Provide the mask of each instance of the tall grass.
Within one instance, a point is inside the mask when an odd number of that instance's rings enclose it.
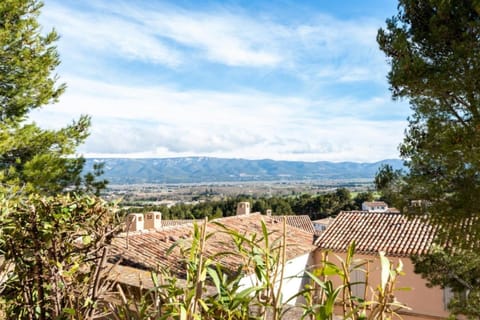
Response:
[[[405,307],[395,300],[395,295],[397,277],[402,275],[402,265],[393,266],[385,256],[380,254],[382,272],[381,283],[375,288],[370,290],[369,261],[354,259],[355,243],[350,244],[345,259],[333,264],[329,259],[330,253],[323,253],[321,261],[319,265],[305,271],[311,281],[298,293],[292,293],[290,297],[282,297],[282,290],[285,279],[284,270],[288,248],[286,242],[286,226],[284,221],[282,235],[273,240],[265,222],[261,222],[261,234],[246,235],[230,229],[217,222],[213,222],[225,233],[229,235],[234,245],[234,249],[211,256],[207,255],[205,248],[213,233],[207,233],[206,223],[195,225],[192,240],[175,243],[170,250],[179,247],[185,270],[184,280],[180,280],[169,270],[163,269],[152,273],[153,287],[138,295],[121,286],[117,286],[118,303],[108,303],[109,309],[114,319],[174,319],[182,320],[221,319],[235,320],[244,319],[279,320],[285,317],[286,306],[281,302],[302,297],[304,302],[298,306],[301,310],[300,319],[324,320],[333,319],[334,315],[349,319],[390,319],[398,316],[397,311]],[[242,262],[234,272],[221,263],[222,259],[231,255],[241,258]],[[352,283],[351,274],[356,272],[365,272],[365,281]],[[361,297],[354,295],[352,288],[361,284],[366,288]],[[253,282],[247,286],[242,281],[247,274]]]

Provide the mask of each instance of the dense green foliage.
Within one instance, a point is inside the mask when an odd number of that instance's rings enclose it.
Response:
[[[381,195],[381,199],[389,204],[395,204],[402,203],[402,195],[401,190],[404,185],[404,172],[400,169],[395,170],[389,165],[385,165],[380,167],[375,177],[374,182],[375,188]]]
[[[335,191],[322,194],[314,195],[305,194],[297,196],[286,196],[282,197],[278,196],[254,198],[245,196],[239,196],[217,201],[209,201],[192,204],[186,204],[182,203],[169,207],[165,205],[158,206],[152,205],[127,207],[124,211],[129,212],[139,212],[158,211],[162,212],[162,216],[167,219],[200,219],[205,217],[212,218],[231,216],[236,215],[236,206],[238,202],[247,201],[251,203],[252,212],[260,212],[264,214],[267,209],[271,209],[273,215],[309,215],[314,220],[336,215],[343,210],[360,210],[363,201],[369,201],[373,200],[373,194],[370,192],[363,192],[358,194],[352,199],[351,195],[348,189],[344,188],[340,188]]]
[[[467,289],[469,271],[458,266],[469,267],[472,274],[477,273],[475,265],[460,263],[468,260],[472,253],[479,253],[480,225],[478,200],[480,196],[480,7],[479,1],[459,0],[400,0],[397,15],[387,20],[387,28],[379,30],[377,39],[381,49],[388,57],[391,67],[388,78],[394,98],[405,98],[409,100],[412,112],[405,138],[400,147],[400,153],[408,169],[407,173],[398,179],[394,172],[381,171],[379,179],[389,178],[390,184],[383,184],[386,191],[398,191],[395,206],[409,214],[427,216],[430,222],[439,226],[439,243],[443,246],[447,243],[457,249],[446,248],[446,254],[434,254],[419,261],[417,270],[433,284],[450,285],[459,293]],[[468,306],[453,311],[477,316],[480,309],[477,297],[472,295]],[[449,271],[442,274],[437,270],[437,265]],[[471,292],[478,291],[479,284],[470,283],[476,287]]]
[[[446,229],[460,219],[479,216],[477,200],[480,195],[480,80],[480,18],[477,6],[471,1],[462,0],[458,1],[401,0],[398,15],[388,20],[386,29],[378,32],[378,43],[389,59],[391,67],[388,77],[394,98],[408,98],[413,112],[409,120],[409,125],[404,141],[400,147],[400,152],[409,170],[404,179],[406,185],[400,190],[405,201],[402,206],[406,211],[421,214],[427,211],[431,220]],[[409,200],[425,200],[428,206],[409,207]],[[480,230],[480,220],[474,220],[478,225]]]
[[[0,310],[4,310],[8,319],[82,319],[92,315],[95,310],[97,301],[101,294],[100,268],[104,268],[106,248],[116,231],[116,220],[112,207],[100,199],[83,196],[67,196],[45,197],[37,195],[5,198],[5,195],[0,195],[0,253],[4,258],[4,263],[0,265],[0,275],[7,271],[8,277],[0,283],[0,295],[4,301],[0,305]]]
[[[54,42],[59,38],[55,31],[43,34],[37,20],[43,3],[36,0],[0,0],[0,298],[0,315],[10,319],[79,319],[91,317],[102,288],[101,270],[105,261],[105,249],[116,228],[112,209],[100,199],[81,196],[56,195],[68,190],[97,193],[105,187],[106,181],[97,179],[102,173],[102,165],[96,166],[94,172],[81,176],[85,160],[76,156],[76,148],[87,138],[90,119],[86,115],[59,130],[45,130],[29,120],[30,112],[57,101],[66,88],[64,84],[58,85],[54,71],[60,62]]]
[[[65,84],[56,85],[57,76],[52,73],[60,62],[54,42],[59,38],[55,30],[43,35],[37,20],[42,4],[35,0],[6,0],[0,2],[0,184],[21,187],[26,191],[53,194],[72,187],[78,189],[87,183],[87,189],[97,192],[105,186],[105,181],[95,181],[95,173],[90,174],[86,179],[81,175],[85,159],[74,157],[76,147],[87,138],[90,119],[84,116],[64,128],[57,130],[46,130],[28,121],[28,113],[47,104],[56,102],[65,89]]]

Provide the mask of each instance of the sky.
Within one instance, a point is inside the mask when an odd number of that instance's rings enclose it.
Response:
[[[46,0],[39,20],[45,33],[54,28],[61,36],[57,44],[62,64],[55,70],[60,82],[66,83],[67,90],[57,103],[33,112],[31,119],[46,128],[61,128],[84,113],[92,117],[91,135],[77,150],[86,157],[164,158],[169,157],[200,156],[230,158],[317,161],[348,161],[369,162],[398,157],[398,145],[402,140],[409,112],[408,101],[392,101],[386,77],[389,69],[388,62],[375,41],[377,30],[385,25],[385,20],[396,13],[396,0],[346,1],[319,0],[315,1],[282,0],[274,1],[151,1]]]

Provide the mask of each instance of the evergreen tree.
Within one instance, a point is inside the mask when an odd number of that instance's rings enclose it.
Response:
[[[57,84],[57,76],[53,73],[60,62],[58,53],[54,44],[59,38],[54,30],[43,35],[37,20],[43,3],[36,0],[2,0],[0,4],[0,185],[20,185],[25,191],[53,194],[69,188],[80,188],[86,185],[87,189],[97,193],[105,185],[106,181],[96,181],[96,177],[102,172],[101,167],[97,167],[95,171],[85,178],[81,175],[85,159],[75,156],[76,147],[87,138],[90,119],[86,115],[59,130],[45,130],[28,120],[29,112],[51,103],[57,102],[59,97],[65,90],[65,84]]]
[[[354,210],[362,210],[362,204],[365,202],[370,202],[374,200],[375,199],[373,194],[371,191],[367,191],[365,192],[361,192],[357,194],[353,200],[354,204]]]
[[[462,219],[476,217],[479,211],[477,199],[480,195],[480,77],[480,25],[479,6],[472,1],[460,0],[433,1],[427,0],[400,0],[398,15],[387,21],[387,28],[378,32],[378,43],[389,59],[391,66],[388,78],[394,98],[408,98],[413,112],[404,141],[400,147],[401,156],[405,159],[409,171],[405,178],[406,185],[402,189],[402,194],[409,200],[423,200],[427,206],[407,207],[410,202],[405,202],[403,207],[409,212],[420,213],[428,212],[430,219],[448,229]],[[480,220],[475,218],[476,229],[480,231]]]
[[[402,170],[394,170],[391,165],[385,164],[380,167],[377,172],[374,180],[374,184],[377,191],[381,192],[381,200],[385,202],[390,205],[398,203],[398,201],[401,201],[401,189],[403,182],[403,174]]]
[[[409,100],[412,112],[405,138],[400,147],[400,153],[408,169],[399,187],[400,201],[394,204],[408,214],[427,216],[430,222],[439,226],[439,244],[443,247],[447,243],[457,249],[445,248],[447,254],[426,256],[417,261],[417,270],[434,284],[446,286],[456,283],[454,289],[458,294],[467,289],[474,293],[471,297],[478,297],[479,286],[469,288],[462,277],[470,272],[457,269],[458,261],[467,260],[471,252],[478,254],[480,234],[480,225],[478,200],[480,196],[480,14],[480,2],[463,0],[400,0],[397,15],[387,20],[386,29],[379,30],[377,39],[381,49],[387,56],[391,66],[388,78],[394,99],[405,98]],[[454,310],[472,315],[479,314],[480,306],[477,298],[468,301],[463,310]],[[432,278],[432,274],[438,273],[434,263],[445,267],[442,277]],[[479,274],[472,268],[471,273]],[[478,310],[473,313],[468,310]]]

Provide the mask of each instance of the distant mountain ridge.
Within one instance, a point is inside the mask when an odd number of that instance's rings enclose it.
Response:
[[[262,160],[231,159],[204,157],[184,157],[180,158],[160,158],[142,159],[120,158],[90,158],[86,159],[85,171],[91,171],[95,162],[105,162],[105,173],[103,177],[107,179],[113,184],[162,183],[188,183],[211,182],[256,181],[307,180],[367,179],[373,179],[379,167],[383,164],[389,164],[395,169],[403,168],[403,160],[395,159],[388,159],[372,163],[342,162],[337,163],[325,161],[314,162]]]

